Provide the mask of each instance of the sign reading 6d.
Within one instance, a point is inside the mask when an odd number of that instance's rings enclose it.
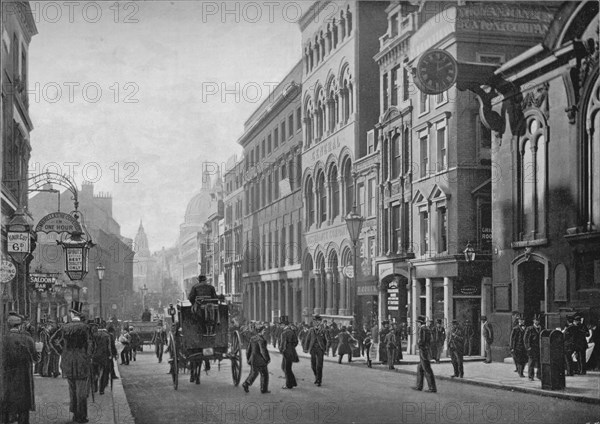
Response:
[[[27,253],[30,251],[29,234],[22,232],[8,232],[7,237],[7,247],[9,253]]]

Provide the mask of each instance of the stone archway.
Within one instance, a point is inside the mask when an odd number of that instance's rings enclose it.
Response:
[[[526,252],[512,261],[512,280],[513,296],[512,300],[513,308],[524,314],[526,320],[531,320],[534,314],[544,313],[545,317],[547,318],[548,289],[550,262],[546,257],[538,253]]]

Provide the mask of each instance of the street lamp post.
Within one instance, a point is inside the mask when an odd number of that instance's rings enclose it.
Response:
[[[352,306],[356,288],[357,274],[357,245],[360,234],[364,220],[362,216],[356,213],[356,205],[354,205],[352,212],[347,215],[345,219],[350,237],[353,244],[353,289],[351,290],[350,301],[350,311],[352,314],[355,312]]]
[[[104,277],[105,271],[105,267],[100,264],[96,267],[96,270],[99,282],[99,310],[100,318],[103,319],[102,302],[102,281]]]
[[[143,286],[143,287],[140,288],[140,290],[142,293],[142,308],[144,312],[145,310],[145,295],[148,290],[148,289],[145,283]]]

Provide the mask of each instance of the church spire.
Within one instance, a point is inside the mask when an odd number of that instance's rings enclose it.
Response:
[[[134,245],[134,250],[138,255],[143,256],[150,256],[149,246],[148,245],[148,240],[145,231],[143,227],[142,221],[140,218],[140,224],[135,238]]]

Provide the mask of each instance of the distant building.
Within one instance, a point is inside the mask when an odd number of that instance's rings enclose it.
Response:
[[[156,279],[156,258],[152,256],[149,249],[148,240],[141,219],[139,227],[134,240],[133,248],[135,252],[135,262],[133,267],[134,279],[133,287],[134,291],[138,291],[145,285],[149,291],[160,292],[162,291],[162,283]]]
[[[226,169],[224,171],[224,207],[225,211],[224,226],[224,262],[225,288],[223,292],[233,304],[241,305],[242,299],[243,240],[243,202],[244,198],[243,179],[243,175],[244,157],[237,161],[237,156],[234,155],[228,162]]]
[[[123,314],[133,290],[133,266],[135,262],[135,253],[132,248],[132,240],[121,236],[119,224],[112,215],[112,197],[105,193],[94,194],[93,184],[84,182],[78,192],[79,210],[83,216],[82,220],[92,240],[96,245],[89,251],[89,272],[83,280],[77,282],[79,300],[84,302],[88,316],[94,317],[99,315],[100,295],[100,284],[95,268],[101,264],[106,268],[102,286],[102,307],[104,317]],[[58,273],[60,282],[69,282],[68,277],[64,274],[65,264],[62,247],[56,245],[56,235],[39,233],[38,238],[38,246],[30,266],[32,270],[47,273]],[[28,205],[36,222],[49,213],[57,211],[58,207],[56,193],[40,192],[31,197]],[[67,314],[67,303],[56,302],[56,298],[41,296],[40,313],[52,317],[59,318]],[[65,191],[60,194],[60,203],[63,209],[71,210],[71,192]]]

